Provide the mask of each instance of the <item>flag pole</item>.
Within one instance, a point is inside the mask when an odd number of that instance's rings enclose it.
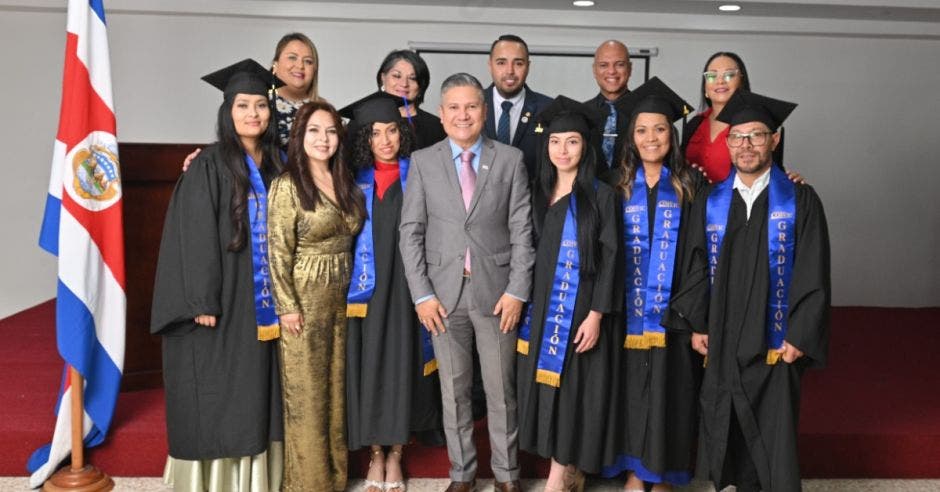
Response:
[[[83,444],[84,408],[83,401],[84,379],[76,368],[69,366],[69,373],[71,392],[71,465],[60,469],[44,483],[42,490],[48,492],[78,491],[85,492],[106,492],[113,490],[114,482],[110,477],[92,465],[85,464]]]

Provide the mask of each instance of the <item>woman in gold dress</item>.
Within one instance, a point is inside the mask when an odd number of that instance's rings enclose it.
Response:
[[[345,490],[347,477],[347,456],[344,407],[346,296],[350,279],[352,242],[361,227],[364,216],[363,196],[355,184],[339,149],[343,130],[340,117],[332,106],[324,102],[311,102],[299,108],[291,131],[286,172],[273,181],[269,195],[268,239],[275,304],[283,333],[280,339],[285,431],[284,491]]]

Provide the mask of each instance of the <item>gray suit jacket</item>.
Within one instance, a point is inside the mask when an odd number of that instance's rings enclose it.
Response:
[[[448,139],[413,153],[401,215],[400,247],[408,283],[414,300],[434,294],[449,313],[455,308],[461,290],[465,251],[469,246],[473,278],[471,295],[480,310],[492,309],[503,292],[527,300],[530,293],[535,255],[532,240],[530,193],[522,152],[517,149],[483,137],[483,141],[475,190],[468,213],[463,202],[459,180]]]

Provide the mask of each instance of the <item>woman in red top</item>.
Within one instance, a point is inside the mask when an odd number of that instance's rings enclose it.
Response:
[[[750,90],[750,81],[742,59],[734,52],[717,52],[710,57],[706,63],[701,85],[702,107],[704,111],[692,118],[683,130],[683,140],[682,147],[688,162],[701,170],[711,182],[720,182],[728,177],[731,167],[730,155],[726,142],[729,125],[715,119],[732,95],[738,89]]]

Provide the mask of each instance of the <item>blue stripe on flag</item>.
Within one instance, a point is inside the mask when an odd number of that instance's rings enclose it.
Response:
[[[39,241],[39,246],[43,249],[52,254],[58,256],[59,227],[60,223],[61,205],[61,200],[48,193],[46,202],[43,220],[41,227]]]
[[[59,280],[58,285],[57,312],[57,337],[59,351],[65,361],[80,372],[84,376],[86,384],[84,396],[85,409],[101,435],[94,444],[101,442],[111,422],[115,408],[120,386],[121,372],[97,339],[94,320],[86,305],[64,284]]]
[[[96,14],[100,19],[102,23],[106,25],[104,9],[103,0],[90,0],[90,7]]]

